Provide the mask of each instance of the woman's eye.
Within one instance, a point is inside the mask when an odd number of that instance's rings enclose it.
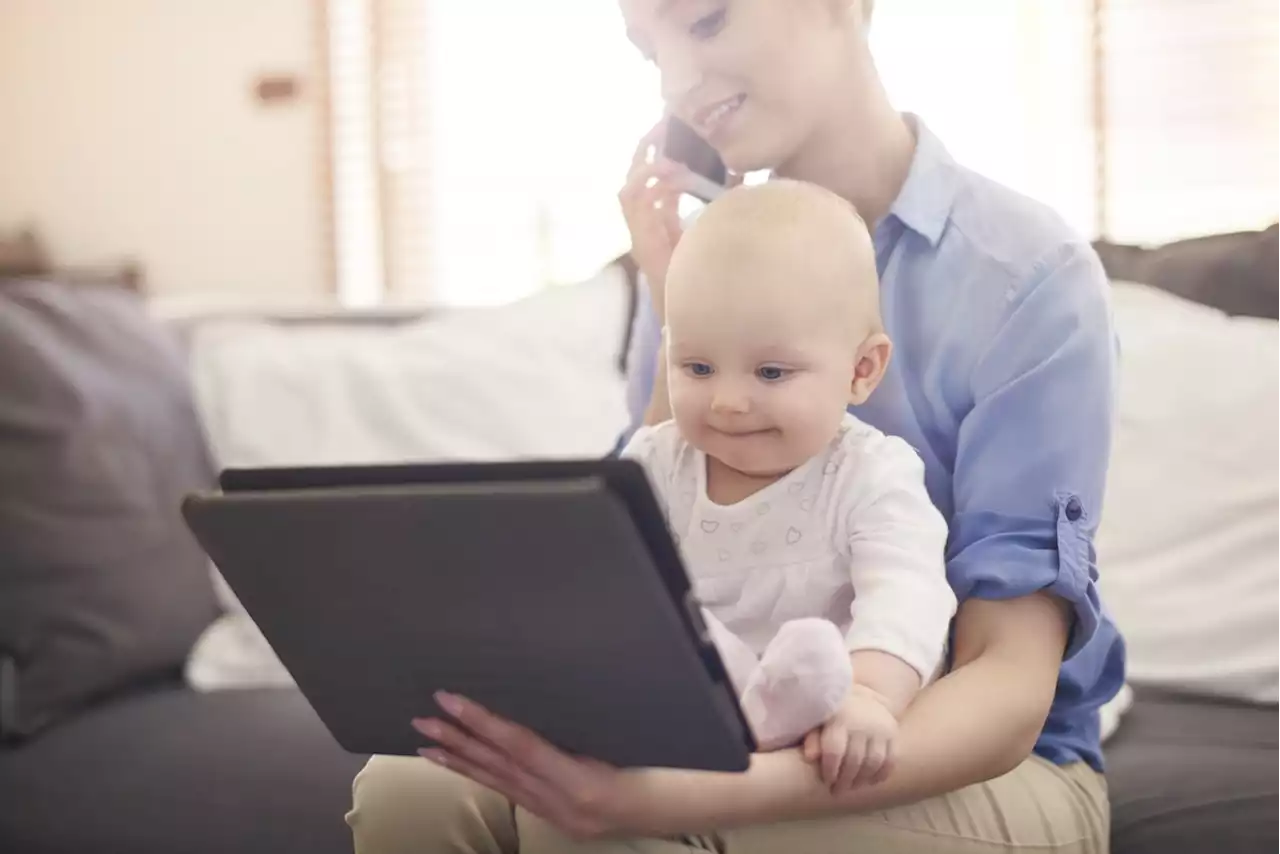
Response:
[[[712,375],[712,368],[708,365],[704,363],[690,363],[685,367],[691,375],[697,377],[705,377]]]
[[[727,16],[726,10],[722,8],[717,11],[703,17],[694,22],[690,28],[690,33],[696,38],[705,40],[713,37],[718,34],[723,27]]]
[[[774,366],[765,366],[758,369],[757,374],[760,378],[766,381],[776,381],[785,378],[788,372],[782,368]]]

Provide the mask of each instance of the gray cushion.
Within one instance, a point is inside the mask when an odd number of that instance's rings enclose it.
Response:
[[[176,684],[124,697],[87,711],[26,744],[0,750],[0,851],[40,854],[351,854],[351,836],[342,817],[350,805],[351,781],[365,759],[342,752],[297,690],[271,689],[197,693]]]
[[[1107,775],[1113,809],[1112,854],[1166,854],[1171,851],[1229,852],[1233,854],[1273,854],[1280,847],[1277,774],[1278,714],[1274,707],[1255,707],[1142,692],[1106,749]]]
[[[26,738],[92,700],[181,665],[197,636],[218,614],[207,561],[182,523],[178,506],[184,493],[213,485],[214,474],[177,344],[149,319],[136,297],[113,287],[77,286],[49,281],[0,281],[0,741]]]
[[[1277,319],[1280,292],[1278,266],[1279,226],[1274,225],[1262,231],[1211,235],[1183,240],[1157,247],[1148,247],[1100,242],[1094,244],[1110,278],[1147,284],[1190,300],[1217,308],[1228,314]]]

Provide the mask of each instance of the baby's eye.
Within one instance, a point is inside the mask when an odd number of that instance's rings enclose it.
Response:
[[[759,378],[768,382],[775,382],[785,378],[790,373],[787,369],[776,366],[763,366],[756,371]]]
[[[685,369],[691,376],[698,377],[708,377],[713,373],[713,369],[708,364],[697,362],[685,364]]]

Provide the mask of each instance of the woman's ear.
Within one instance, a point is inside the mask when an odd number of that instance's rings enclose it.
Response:
[[[878,332],[869,336],[860,347],[855,357],[854,373],[851,385],[849,401],[851,405],[860,405],[866,402],[878,386],[886,371],[892,354],[892,342],[886,334]]]

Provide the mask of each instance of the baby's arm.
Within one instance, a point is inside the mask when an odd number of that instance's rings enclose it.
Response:
[[[946,577],[945,550],[948,532],[944,518],[933,505],[925,488],[923,464],[912,448],[897,438],[879,437],[855,459],[848,460],[836,476],[858,475],[844,492],[850,499],[842,510],[850,573],[855,595],[846,642],[853,661],[855,683],[884,697],[895,713],[900,714],[923,685],[932,679],[943,659],[949,627],[956,610],[956,597]]]
[[[868,649],[850,653],[854,686],[862,688],[878,697],[896,717],[900,717],[924,683],[920,675],[914,667],[895,655],[878,650]]]
[[[912,450],[898,439],[878,438],[867,448],[853,451],[836,476],[848,478],[838,494],[848,496],[847,507],[841,508],[855,597],[852,626],[846,636],[853,673],[853,688],[838,712],[822,728],[805,738],[805,758],[821,762],[822,778],[837,791],[882,780],[892,767],[897,723],[912,700],[941,664],[956,600],[945,574],[946,525],[925,491],[922,463]]]

